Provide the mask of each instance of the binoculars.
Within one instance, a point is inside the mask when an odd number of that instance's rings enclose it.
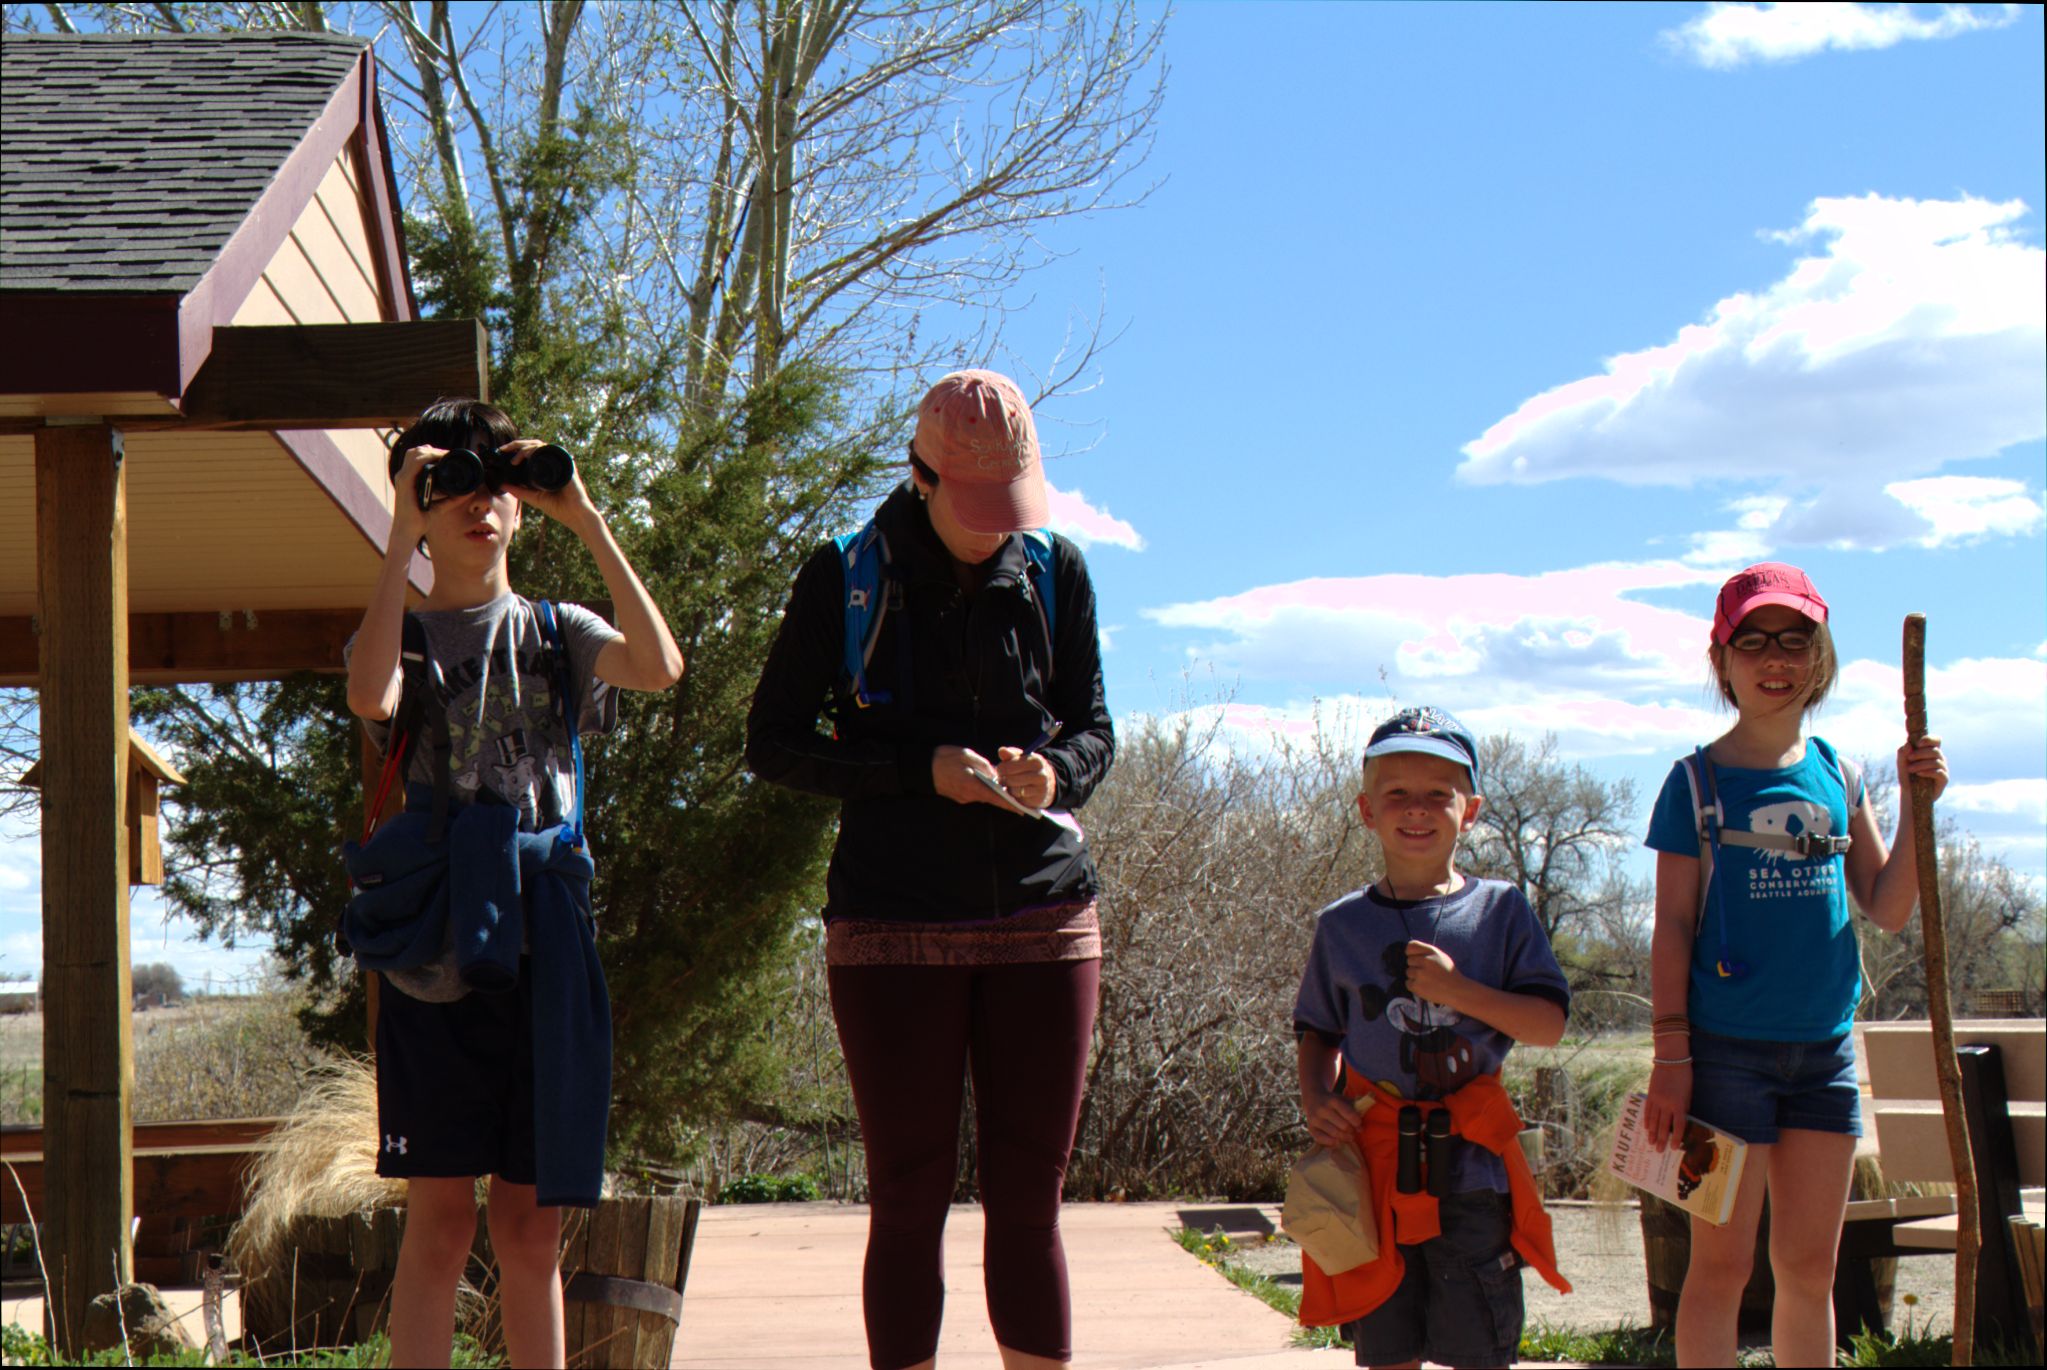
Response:
[[[1413,1105],[1403,1105],[1398,1113],[1396,1191],[1407,1195],[1422,1192],[1425,1183],[1427,1192],[1440,1198],[1450,1192],[1451,1173],[1450,1116],[1440,1108],[1427,1115],[1425,1133],[1421,1110]]]
[[[558,446],[546,445],[530,451],[520,463],[495,450],[480,454],[468,449],[453,449],[422,470],[416,481],[417,505],[424,512],[436,495],[455,497],[467,496],[486,483],[494,493],[513,486],[552,492],[562,490],[574,476],[574,460],[570,453]]]

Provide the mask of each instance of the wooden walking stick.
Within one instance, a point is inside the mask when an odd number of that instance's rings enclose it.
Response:
[[[1981,1242],[1977,1179],[1962,1101],[1960,1071],[1955,1049],[1946,944],[1940,898],[1932,780],[1914,775],[1910,780],[1923,944],[1935,1065],[1956,1188],[1957,1222],[1953,1366],[1972,1365],[1978,1256]],[[1929,733],[1924,686],[1925,615],[1913,612],[1903,620],[1903,661],[1907,743],[1914,746]]]

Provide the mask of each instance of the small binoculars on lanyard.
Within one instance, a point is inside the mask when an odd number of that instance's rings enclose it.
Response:
[[[1438,1109],[1427,1114],[1425,1139],[1421,1110],[1413,1105],[1403,1105],[1398,1113],[1396,1190],[1401,1194],[1421,1193],[1425,1182],[1428,1193],[1441,1198],[1450,1192],[1451,1173],[1450,1118],[1446,1111]]]
[[[481,454],[468,449],[452,449],[421,471],[416,481],[417,506],[424,512],[436,496],[463,497],[487,484],[494,493],[513,486],[552,492],[565,488],[574,475],[574,462],[571,454],[559,446],[547,445],[531,450],[520,463],[495,449]]]

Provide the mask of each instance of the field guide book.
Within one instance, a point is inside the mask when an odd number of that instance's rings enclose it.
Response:
[[[1627,1097],[1618,1122],[1607,1169],[1629,1184],[1659,1197],[1716,1225],[1724,1225],[1730,1217],[1746,1158],[1748,1143],[1688,1116],[1681,1146],[1658,1151],[1651,1145],[1642,1123],[1646,1094],[1634,1092]]]

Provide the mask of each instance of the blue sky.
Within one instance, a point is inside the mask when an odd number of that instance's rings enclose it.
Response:
[[[2047,869],[2047,606],[2042,501],[2047,376],[2041,11],[2034,8],[1851,7],[1192,4],[1171,20],[1168,95],[1148,171],[1163,182],[1144,207],[1059,227],[1050,245],[1068,255],[1030,280],[998,366],[1047,367],[1071,317],[1106,308],[1129,331],[1101,358],[1099,387],[1043,406],[1050,470],[1066,529],[1087,536],[1105,626],[1110,702],[1120,716],[1184,708],[1183,673],[1233,691],[1228,735],[1250,747],[1304,727],[1317,702],[1369,719],[1400,701],[1442,703],[1483,731],[1557,732],[1566,755],[1652,795],[1674,756],[1726,726],[1707,701],[1701,657],[1715,587],[1748,560],[1804,564],[1832,603],[1845,676],[1816,729],[1856,755],[1887,755],[1899,739],[1898,622],[1907,609],[1930,613],[1931,709],[1956,771],[1948,812],[2037,881]],[[0,971],[15,972],[37,925],[34,844],[0,843]],[[138,894],[135,956],[197,971],[247,966],[251,953],[189,947]]]
[[[1234,686],[1239,735],[1299,727],[1314,703],[1443,702],[1483,730],[1557,731],[1567,754],[1653,793],[1674,755],[1726,726],[1707,704],[1701,659],[1714,589],[1734,568],[1765,557],[1804,564],[1833,603],[1845,678],[1816,728],[1859,755],[1887,755],[1899,739],[1899,619],[1929,612],[1932,718],[1948,737],[1958,785],[1946,810],[2036,878],[2047,863],[2047,577],[2042,568],[2043,298],[2041,13],[1977,6],[1972,30],[1934,13],[1838,9],[1830,46],[1788,57],[1780,17],[1675,6],[1194,6],[1174,17],[1169,100],[1152,166],[1166,181],[1142,210],[1103,218],[1036,293],[1086,307],[1106,281],[1112,318],[1130,320],[1093,393],[1046,407],[1093,447],[1051,467],[1053,481],[1130,528],[1096,537],[1090,553],[1111,638],[1109,693],[1118,712],[1173,710],[1185,668]],[[1687,24],[1724,32],[1731,17],[1756,36],[1731,65],[1707,66]],[[1838,45],[1889,23],[1926,31],[1882,48]]]

